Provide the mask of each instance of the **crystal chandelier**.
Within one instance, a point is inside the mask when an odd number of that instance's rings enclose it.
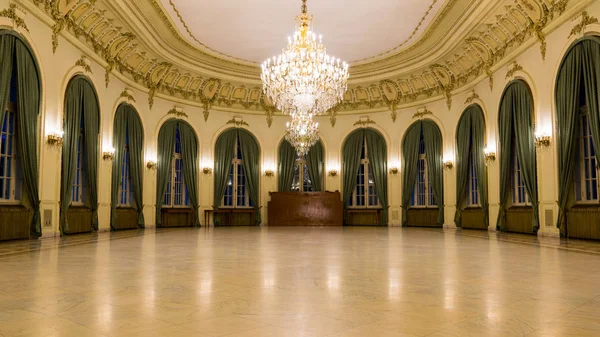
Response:
[[[328,55],[325,47],[322,43],[322,37],[311,31],[312,16],[307,13],[306,0],[302,0],[302,13],[297,17],[298,25],[293,37],[288,37],[288,45],[280,55],[266,60],[262,65],[262,72],[261,77],[265,94],[270,98],[276,107],[285,114],[295,115],[299,114],[312,116],[325,113],[342,101],[343,96],[347,89],[347,82],[349,77],[348,64]]]
[[[306,155],[311,147],[317,143],[319,139],[318,130],[318,123],[314,122],[310,116],[306,115],[296,115],[292,117],[292,122],[286,123],[287,131],[285,138],[296,150],[300,157]]]

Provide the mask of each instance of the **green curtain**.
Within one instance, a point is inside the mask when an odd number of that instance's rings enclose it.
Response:
[[[324,149],[323,144],[320,139],[316,144],[311,147],[306,155],[306,160],[310,178],[312,183],[313,191],[317,192],[324,191],[324,184],[323,180],[324,174]]]
[[[469,156],[471,149],[470,145],[472,137],[471,130],[471,116],[470,112],[472,107],[469,107],[463,114],[460,119],[457,127],[456,136],[456,175],[457,179],[456,190],[456,209],[454,221],[457,227],[462,227],[462,212],[465,207],[467,194],[469,168]]]
[[[294,171],[296,164],[296,158],[297,152],[293,147],[287,140],[283,140],[279,146],[278,161],[278,192],[290,192],[293,181],[294,175]]]
[[[480,202],[484,215],[484,224],[489,227],[489,213],[488,190],[488,185],[487,172],[485,162],[485,135],[486,131],[484,112],[478,105],[478,109],[472,113],[472,123],[471,128],[473,142],[472,143],[472,150],[475,155],[476,165],[476,173],[478,181],[478,190]]]
[[[402,201],[402,223],[404,227],[408,224],[407,214],[414,187],[416,181],[419,152],[420,137],[422,128],[422,122],[416,122],[410,126],[406,132],[402,145],[402,154],[403,158],[402,163],[403,180]]]
[[[119,195],[119,187],[121,183],[122,171],[122,166],[124,161],[125,151],[123,151],[126,141],[128,128],[127,123],[127,111],[125,104],[121,104],[117,109],[114,120],[113,127],[113,142],[112,144],[115,149],[115,160],[113,160],[111,179],[111,215],[110,222],[111,230],[115,230],[117,218],[116,212]]]
[[[97,97],[95,90],[87,78],[80,76],[76,76],[70,81],[66,91],[64,125],[64,136],[62,154],[61,203],[60,226],[62,234],[69,234],[69,227],[66,214],[71,204],[71,193],[77,156],[78,139],[80,130],[81,121],[83,117],[84,128],[85,148],[86,176],[88,184],[87,205],[92,211],[92,219],[91,228],[98,230],[98,223],[97,212],[98,208],[97,189],[98,136],[99,130],[99,109]]]
[[[33,212],[33,217],[30,226],[30,234],[32,238],[40,237],[42,233],[41,228],[39,189],[39,177],[38,148],[37,144],[38,136],[38,118],[40,111],[40,84],[37,65],[28,45],[14,32],[4,31],[0,35],[0,91],[0,106],[5,107],[7,102],[10,88],[10,79],[15,66],[16,68],[17,84],[18,114],[17,123],[19,152],[21,156],[21,165],[24,183],[25,193]],[[5,112],[4,107],[0,111],[0,124],[3,120]]]
[[[188,190],[191,208],[195,210],[195,226],[200,226],[199,217],[198,178],[199,169],[198,168],[198,141],[194,131],[190,125],[182,121],[181,120],[178,124],[181,142],[184,180]]]
[[[444,199],[443,176],[443,162],[442,147],[443,149],[442,136],[440,130],[434,122],[427,120],[422,121],[423,134],[425,143],[428,173],[428,179],[438,207],[438,213],[437,224],[444,225]]]
[[[259,199],[260,193],[260,164],[259,166],[260,158],[260,148],[254,136],[244,129],[238,129],[238,136],[240,141],[243,164],[250,199],[254,202],[254,206],[256,211],[255,221],[256,225],[261,223],[261,219]]]
[[[142,122],[137,112],[132,106],[127,120],[129,139],[129,147],[130,179],[131,179],[135,205],[138,212],[138,227],[143,228],[145,227],[145,221],[143,213],[144,204],[143,201],[143,175],[144,165],[143,161],[144,139],[144,131]]]
[[[237,129],[229,129],[221,134],[217,140],[214,151],[214,168],[213,172],[214,176],[214,191],[213,208],[218,209],[221,205],[231,168],[235,144],[237,137]]]
[[[533,216],[532,229],[533,234],[539,229],[539,210],[537,190],[537,177],[536,150],[534,140],[533,115],[533,100],[530,91],[524,82],[519,79],[509,84],[502,98],[499,119],[501,147],[503,149],[501,161],[501,209],[497,226],[502,229],[504,228],[507,203],[511,184],[512,141],[507,139],[514,135],[518,158],[527,192],[532,205]]]
[[[164,199],[164,195],[170,178],[171,170],[171,165],[175,149],[175,141],[177,126],[177,120],[172,119],[163,124],[159,132],[158,139],[157,180],[156,209],[155,207],[156,227],[162,227],[161,211]]]
[[[346,220],[348,204],[356,186],[357,177],[360,166],[361,158],[361,153],[363,145],[365,129],[359,129],[350,134],[344,143],[342,153],[342,159],[343,195],[344,217]]]
[[[466,205],[469,168],[469,156],[471,152],[474,153],[479,196],[481,207],[484,212],[484,222],[487,226],[489,222],[489,207],[487,199],[487,181],[486,177],[484,153],[485,141],[485,124],[483,112],[479,105],[472,105],[466,109],[458,123],[456,138],[457,146],[457,152],[456,156],[457,166],[457,182],[456,197],[457,203],[456,207],[455,222],[458,227],[462,227],[462,212]]]
[[[111,229],[115,230],[116,214],[116,210],[118,202],[118,195],[122,172],[122,166],[124,158],[124,148],[127,136],[129,139],[129,175],[134,198],[133,202],[138,214],[138,227],[143,228],[145,224],[143,213],[143,160],[142,155],[144,139],[143,127],[136,110],[130,105],[125,103],[118,106],[115,116],[113,127],[113,146],[116,150],[116,157],[113,163],[112,175],[111,204]]]
[[[380,133],[370,129],[366,129],[365,132],[369,162],[370,172],[372,173],[375,184],[375,189],[382,208],[382,216],[380,225],[385,226],[388,224],[388,210],[389,206],[388,197],[388,181],[387,158],[387,145],[385,140]]]

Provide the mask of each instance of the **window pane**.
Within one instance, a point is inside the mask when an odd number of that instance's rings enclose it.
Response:
[[[300,191],[300,165],[296,165],[294,169],[294,178],[292,184],[291,191],[297,192],[295,191]]]
[[[307,165],[303,165],[303,191],[307,192],[311,192],[313,191],[312,182],[309,172],[308,166]]]

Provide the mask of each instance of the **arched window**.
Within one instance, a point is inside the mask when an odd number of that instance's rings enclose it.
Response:
[[[176,227],[199,226],[198,211],[198,142],[195,132],[189,124],[183,121],[172,119],[164,124],[159,131],[158,144],[157,201],[156,216],[157,226]]]
[[[234,147],[234,157],[232,160],[226,187],[222,202],[222,207],[245,208],[254,208],[254,202],[249,198],[246,173],[244,167],[244,157],[242,153],[240,140],[237,136]]]
[[[499,118],[500,182],[500,204],[501,210],[499,214],[497,227],[502,230],[514,232],[529,233],[536,233],[539,227],[539,222],[537,188],[537,169],[533,122],[533,97],[527,84],[521,80],[514,80],[506,88],[502,96],[499,111]]]
[[[487,229],[489,225],[489,215],[487,199],[487,185],[484,154],[485,140],[485,124],[483,111],[479,105],[475,104],[468,107],[463,113],[458,123],[456,131],[456,195],[457,207],[454,221],[458,227],[478,229]]]
[[[281,192],[318,192],[324,190],[323,184],[324,164],[324,147],[320,140],[310,148],[307,154],[300,156],[287,140],[283,140],[279,146],[278,163],[278,190]]]
[[[361,150],[360,164],[356,180],[356,186],[348,203],[348,206],[352,208],[380,208],[379,198],[378,198],[375,187],[375,182],[373,176],[372,169],[370,165],[368,149],[366,136],[364,136],[363,143]]]
[[[403,164],[402,217],[403,226],[419,226],[438,227],[444,224],[443,180],[442,165],[442,135],[436,124],[430,120],[423,120],[414,123],[409,127],[404,137],[402,145]]]
[[[181,134],[178,126],[175,131],[174,151],[171,162],[169,179],[167,185],[164,195],[163,207],[166,208],[184,207],[186,208],[190,206],[189,191],[184,178],[184,169],[181,142]]]
[[[2,68],[0,75],[0,226],[9,230],[0,231],[0,240],[24,239],[41,236],[41,222],[39,192],[39,173],[38,152],[39,130],[38,125],[41,102],[40,98],[41,86],[39,79],[39,70],[34,56],[25,40],[17,32],[0,29],[0,64]],[[10,217],[3,214],[4,210],[11,212]],[[22,221],[14,221],[16,215]]]
[[[355,131],[348,136],[344,142],[342,154],[343,200],[346,211],[345,216],[346,224],[356,225],[375,224],[388,225],[387,168],[387,143],[381,134],[374,129],[364,128]]]
[[[561,63],[556,84],[556,135],[558,154],[558,196],[559,214],[557,224],[563,236],[588,239],[600,239],[600,218],[595,211],[589,211],[600,204],[600,192],[598,163],[600,159],[599,147],[600,141],[600,109],[598,97],[600,76],[600,63],[597,58],[600,53],[600,36],[585,36],[577,41],[570,47]]]
[[[22,183],[21,171],[19,163],[19,150],[17,146],[18,137],[17,126],[17,113],[18,109],[17,94],[17,81],[16,66],[11,73],[8,101],[5,108],[5,112],[0,131],[0,204],[20,204]]]
[[[88,232],[98,229],[98,161],[99,151],[98,147],[100,124],[100,112],[97,94],[91,82],[84,76],[78,75],[71,79],[67,87],[65,99],[64,126],[64,138],[62,152],[61,207],[61,233],[70,234]]]
[[[144,135],[142,123],[136,110],[129,104],[123,103],[117,108],[113,125],[113,145],[115,149],[115,158],[113,162],[112,175],[111,206],[111,229],[130,229],[144,227],[143,204],[143,159]]]
[[[260,224],[261,220],[259,209],[259,175],[260,148],[254,136],[246,130],[236,128],[227,130],[219,136],[215,145],[214,184],[214,208],[219,209],[221,213],[228,212],[236,214],[235,218],[227,216],[230,221],[236,221],[236,224]],[[224,220],[219,220],[215,219],[215,223],[223,224]],[[248,216],[253,214],[254,218]],[[246,215],[243,220],[240,218]]]

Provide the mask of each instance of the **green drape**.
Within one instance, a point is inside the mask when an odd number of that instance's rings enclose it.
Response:
[[[40,111],[40,84],[37,64],[28,46],[16,33],[9,31],[0,31],[0,108],[0,124],[4,120],[5,108],[9,98],[11,76],[16,66],[17,86],[18,113],[17,121],[19,153],[24,183],[25,193],[33,212],[33,216],[30,226],[30,237],[36,238],[41,236],[41,224],[39,190],[38,142],[38,118]]]
[[[598,95],[600,76],[600,38],[593,36],[587,36],[577,41],[571,46],[561,64],[556,85],[556,134],[558,149],[558,169],[559,213],[557,225],[565,235],[565,216],[569,207],[568,203],[573,181],[574,169],[577,158],[576,154],[579,125],[579,116],[581,84],[583,83],[589,117],[593,143],[597,148],[600,143],[600,112],[598,104]],[[600,161],[600,153],[596,152],[596,156]]]
[[[485,167],[484,149],[485,145],[485,124],[483,112],[479,105],[472,105],[466,109],[459,121],[456,134],[457,150],[456,154],[457,168],[457,182],[456,197],[457,203],[456,207],[455,222],[458,227],[462,227],[462,212],[466,206],[469,169],[469,153],[473,153],[475,162],[479,196],[481,207],[484,212],[484,222],[487,226],[489,222],[489,207],[487,199],[487,183]]]
[[[408,221],[407,214],[417,175],[417,167],[419,156],[419,148],[421,131],[422,127],[420,121],[410,126],[406,132],[404,138],[402,145],[402,154],[403,158],[402,163],[403,180],[402,199],[402,222],[403,226],[406,226]]]
[[[131,179],[135,205],[138,212],[138,225],[141,229],[145,227],[145,221],[143,213],[144,204],[143,201],[143,177],[144,163],[143,159],[144,141],[144,131],[142,122],[136,111],[132,107],[132,111],[128,115],[127,126],[128,124],[129,142],[129,159],[130,179]]]
[[[507,205],[511,183],[512,168],[511,170],[513,144],[511,138],[514,136],[520,166],[528,195],[532,205],[533,217],[532,230],[535,234],[539,228],[539,210],[537,190],[537,177],[536,150],[534,140],[533,115],[533,100],[530,90],[523,81],[517,80],[510,83],[502,96],[499,118],[501,157],[501,197],[500,212],[497,227],[504,230]]]
[[[370,172],[372,173],[375,184],[375,188],[382,210],[382,216],[380,220],[382,226],[388,224],[388,210],[389,206],[388,199],[388,193],[387,189],[388,183],[387,156],[387,145],[385,140],[380,133],[370,129],[365,129],[365,135],[369,160]]]
[[[119,188],[121,182],[122,172],[122,167],[124,159],[124,150],[127,135],[129,139],[128,154],[129,152],[129,175],[134,198],[133,202],[138,214],[138,227],[143,228],[145,224],[143,213],[143,160],[142,156],[144,137],[143,129],[141,121],[135,109],[130,104],[121,104],[117,109],[114,120],[113,129],[113,146],[116,150],[115,160],[113,162],[112,174],[111,205],[111,229],[115,229],[116,217],[116,210],[118,202]]]
[[[92,219],[91,228],[98,230],[98,217],[97,213],[98,207],[97,191],[98,185],[97,175],[98,153],[99,115],[99,107],[96,92],[89,80],[82,76],[76,76],[70,81],[66,91],[65,106],[63,148],[61,190],[61,233],[66,234],[70,233],[66,214],[71,204],[71,192],[77,158],[78,139],[80,131],[81,120],[83,117],[85,155],[87,187],[87,206],[92,210]]]
[[[226,188],[234,154],[235,143],[237,138],[237,129],[231,129],[222,133],[216,141],[214,152],[214,168],[213,172],[214,176],[214,191],[213,208],[218,209],[221,205],[224,194]]]
[[[361,154],[364,138],[364,129],[355,131],[347,137],[344,143],[342,153],[342,159],[343,196],[344,216],[346,220],[348,204],[356,186],[358,172],[360,168]]]
[[[434,122],[427,120],[422,121],[423,134],[425,143],[428,174],[428,181],[430,185],[438,207],[438,213],[437,224],[444,225],[444,199],[443,176],[443,162],[442,147],[443,149],[442,136],[440,130]]]
[[[279,146],[278,157],[278,192],[290,192],[293,181],[294,175],[294,170],[296,162],[296,151],[293,147],[287,140],[283,140]]]
[[[172,160],[174,155],[175,148],[175,141],[177,126],[177,120],[169,120],[161,128],[158,135],[157,172],[157,180],[156,209],[155,207],[156,226],[161,228],[162,222],[161,215],[161,211],[164,200],[164,196],[170,177]]]
[[[261,221],[260,206],[259,202],[260,188],[259,190],[260,182],[260,148],[254,136],[244,129],[238,129],[238,135],[240,142],[244,168],[248,190],[248,194],[250,198],[254,203],[255,211],[256,209],[255,223],[260,225]]]
[[[188,190],[190,201],[190,207],[195,210],[195,226],[200,226],[199,218],[198,177],[199,170],[198,167],[198,141],[194,131],[190,125],[182,121],[178,121],[178,125],[180,136],[182,154],[183,170],[185,184]]]
[[[309,174],[312,183],[313,191],[319,192],[324,190],[324,184],[323,180],[324,174],[324,149],[323,144],[320,139],[316,144],[311,147],[306,155],[306,160]]]

